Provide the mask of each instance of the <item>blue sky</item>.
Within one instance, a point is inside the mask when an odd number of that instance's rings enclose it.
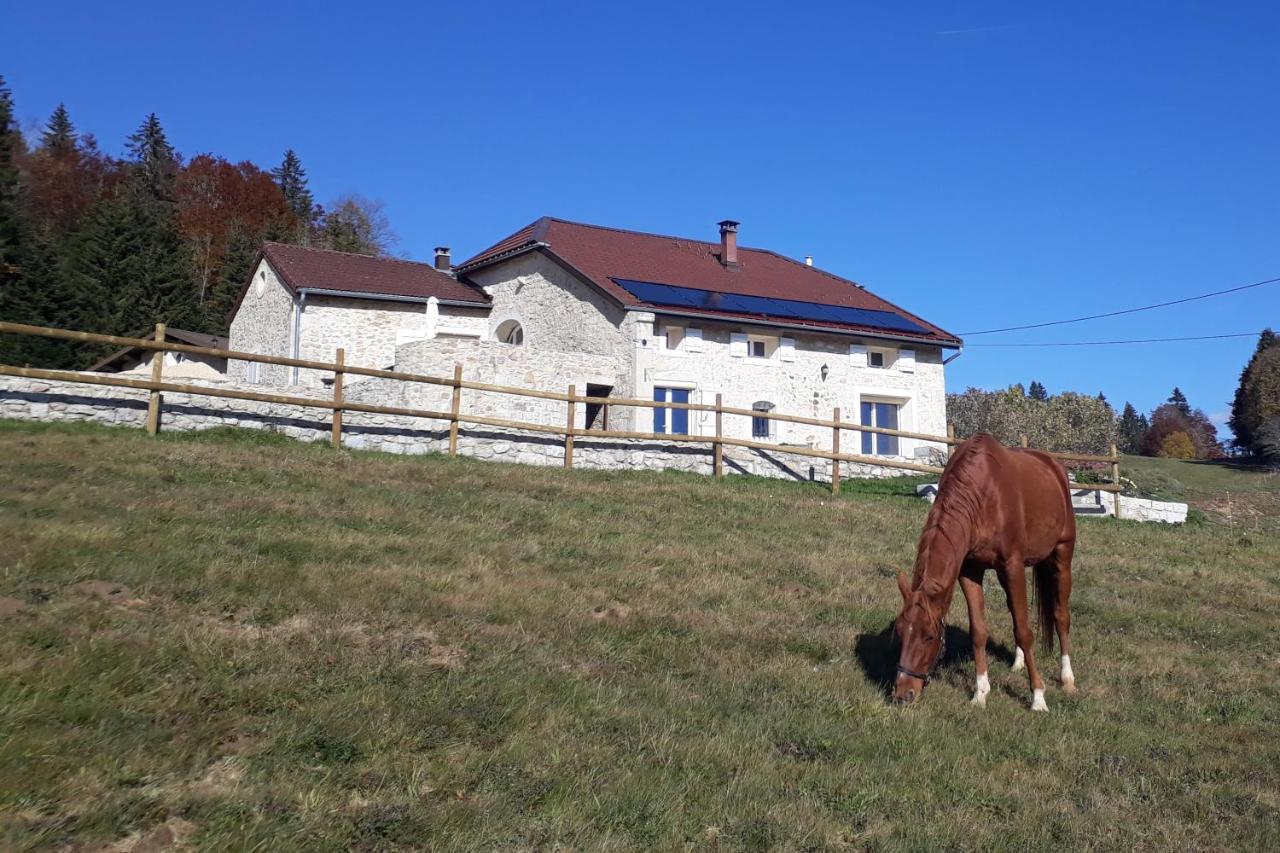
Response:
[[[351,3],[183,4],[5,4],[3,68],[24,121],[38,125],[59,102],[113,154],[148,111],[157,113],[185,156],[209,151],[271,167],[290,146],[299,152],[320,201],[351,190],[385,201],[405,255],[425,259],[442,242],[460,259],[543,214],[713,240],[717,219],[740,219],[742,243],[806,256],[959,333],[1135,306],[1280,276],[1280,4],[1076,3],[1049,10],[1030,3]],[[1150,409],[1179,384],[1197,407],[1223,414],[1254,340],[1238,340],[1081,349],[968,348],[947,372],[951,390],[1041,380],[1052,391],[1081,390]],[[1243,332],[1280,325],[1280,284],[1184,306],[1042,331],[972,338],[969,343],[1077,341]]]

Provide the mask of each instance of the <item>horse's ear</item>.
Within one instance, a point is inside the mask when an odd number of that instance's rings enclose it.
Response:
[[[911,591],[911,585],[909,577],[903,572],[899,572],[897,578],[897,582],[904,601],[909,599]]]

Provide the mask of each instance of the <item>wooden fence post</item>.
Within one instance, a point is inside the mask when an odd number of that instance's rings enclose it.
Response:
[[[721,441],[722,435],[722,393],[717,393],[715,399],[715,440],[713,444],[713,467],[715,479],[723,479],[723,445]]]
[[[573,469],[574,434],[575,424],[575,408],[576,386],[572,384],[568,386],[567,419],[564,462],[564,469]]]
[[[336,450],[341,448],[343,421],[343,412],[342,408],[344,388],[344,374],[341,368],[344,363],[344,349],[339,347],[336,351],[333,390],[333,402],[334,408],[332,420],[332,435],[331,439],[332,447]]]
[[[158,433],[160,424],[160,411],[162,399],[160,391],[152,389],[149,396],[146,428],[149,435],[154,436]],[[151,377],[152,382],[161,383],[165,350],[153,350],[151,366],[152,366]],[[155,324],[154,339],[158,342],[163,342],[165,338],[166,327],[164,323]]]
[[[833,454],[837,456],[840,452],[841,434],[841,408],[835,407],[833,414],[832,447]],[[840,462],[839,458],[832,458],[831,487],[833,494],[839,494],[840,488]]]
[[[450,457],[456,457],[458,438],[462,373],[463,369],[461,363],[456,363],[453,376],[451,400],[451,413],[449,437],[449,453]]]
[[[954,423],[947,423],[947,435],[948,439],[954,440],[956,431]],[[953,451],[952,452],[953,445],[949,443],[945,446],[945,459],[949,461]]]
[[[1119,458],[1117,445],[1113,443],[1110,446],[1110,452],[1113,459],[1111,466],[1111,478],[1114,485],[1119,489],[1120,485]],[[1113,502],[1114,516],[1117,520],[1121,518],[1121,493],[1118,491],[1113,492]]]
[[[1028,440],[1027,436],[1024,434],[1020,436],[1020,443],[1021,447],[1025,448],[1029,448]]]

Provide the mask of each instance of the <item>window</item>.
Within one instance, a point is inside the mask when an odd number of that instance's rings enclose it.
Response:
[[[585,429],[608,429],[608,405],[600,403],[586,403],[585,408]],[[586,388],[586,396],[598,398],[608,397],[613,390],[612,386],[593,384],[587,383]]]
[[[523,330],[520,324],[514,320],[507,320],[500,324],[496,331],[496,337],[499,342],[515,345],[523,345],[524,341]]]
[[[884,369],[889,367],[893,364],[894,358],[894,354],[892,350],[874,349],[868,350],[868,365],[872,368]]]
[[[773,426],[775,422],[770,418],[752,416],[752,437],[756,439],[769,439],[773,437]],[[766,401],[758,401],[752,404],[752,411],[765,412],[773,412],[775,405]]]
[[[653,432],[659,434],[674,434],[685,435],[689,434],[689,409],[670,409],[663,407],[654,407],[654,427]],[[690,393],[689,389],[654,387],[654,402],[685,403],[690,403]]]
[[[258,362],[248,362],[246,368],[246,382],[257,384],[261,382],[260,375],[260,370],[261,364]]]
[[[755,358],[766,358],[766,342],[763,340],[749,340],[749,356]]]
[[[899,429],[899,404],[883,402],[862,401],[861,406],[861,425],[892,429]],[[863,432],[861,436],[862,453],[866,455],[899,456],[899,436]]]

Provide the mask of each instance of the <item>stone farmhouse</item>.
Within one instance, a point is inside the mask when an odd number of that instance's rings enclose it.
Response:
[[[342,346],[348,363],[446,376],[460,363],[467,379],[552,390],[575,385],[579,393],[670,402],[713,402],[718,392],[727,406],[829,418],[837,406],[849,421],[932,434],[946,434],[944,365],[962,345],[957,336],[839,276],[768,250],[737,246],[738,222],[722,221],[715,242],[636,232],[544,217],[454,267],[447,248],[437,248],[434,265],[267,243],[235,310],[230,332],[230,349],[329,361]],[[714,433],[714,415],[679,409],[579,406],[578,426],[673,434]],[[830,447],[830,430],[757,418],[726,418],[724,434],[787,445]],[[430,407],[444,405],[446,388],[349,377],[348,397]],[[504,416],[562,425],[565,404],[477,393],[470,405]],[[324,386],[328,373],[232,361],[228,378],[267,385]],[[920,457],[931,452],[925,442],[863,433],[860,445],[841,449],[888,457]]]

